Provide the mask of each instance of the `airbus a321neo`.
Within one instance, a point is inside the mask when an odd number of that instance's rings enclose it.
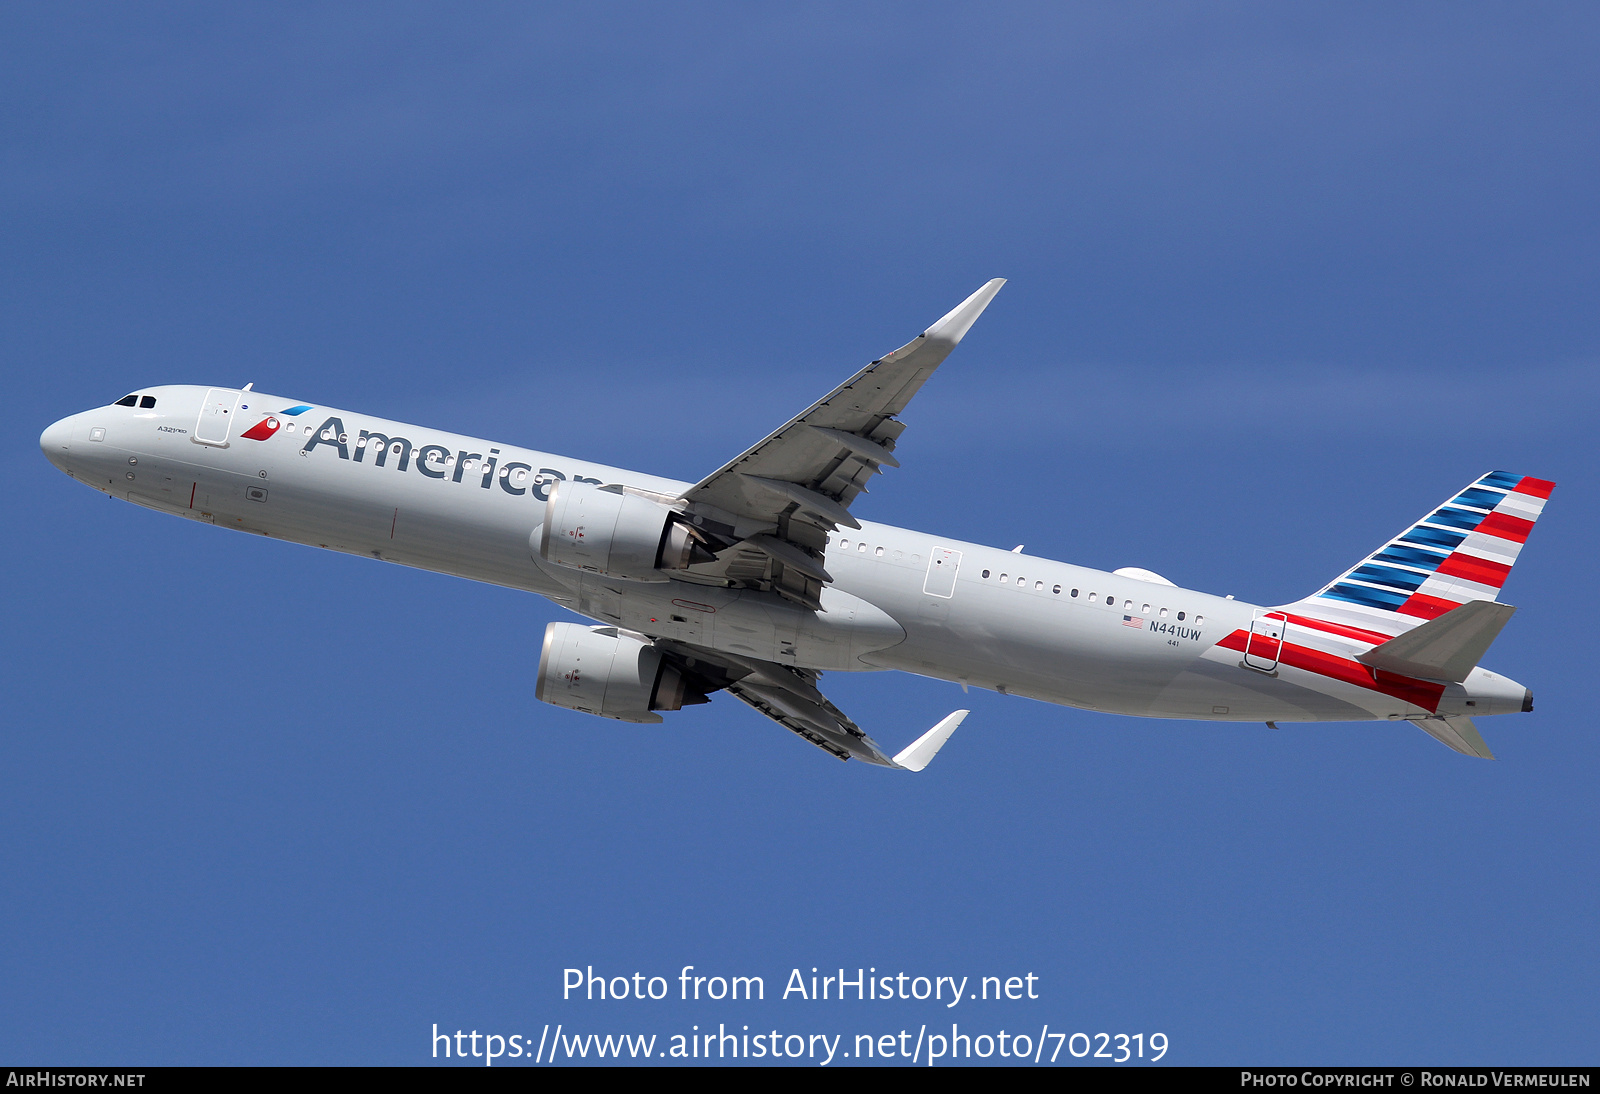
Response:
[[[1142,568],[1103,571],[858,519],[850,507],[875,473],[892,466],[906,406],[1003,286],[994,279],[904,347],[884,356],[697,484],[686,483],[243,389],[152,386],[49,426],[40,437],[43,453],[62,472],[115,497],[205,523],[537,592],[595,622],[548,624],[537,671],[536,696],[557,706],[644,724],[724,690],[835,757],[921,771],[968,713],[959,709],[893,756],[818,690],[823,672],[895,669],[1074,707],[1146,717],[1267,722],[1386,720],[1410,722],[1462,754],[1492,758],[1473,717],[1532,710],[1528,689],[1477,664],[1515,609],[1496,599],[1554,484],[1499,470],[1480,477],[1319,591],[1292,604],[1265,607],[1182,588]]]

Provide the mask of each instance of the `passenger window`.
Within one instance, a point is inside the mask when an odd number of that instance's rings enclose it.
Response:
[[[155,407],[156,403],[156,398],[152,396],[143,396],[140,400],[140,408],[147,409]]]
[[[1018,576],[1015,583],[1019,586],[1023,586],[1026,584],[1026,580],[1023,576]]]
[[[1061,585],[1055,585],[1052,590],[1053,594],[1059,594],[1061,591]]]
[[[1161,607],[1158,614],[1160,618],[1165,618],[1168,614],[1168,609],[1165,607]]]
[[[1177,619],[1182,622],[1185,618],[1185,614],[1182,610],[1177,613]]]
[[[134,395],[129,395],[117,401],[114,405],[132,407],[136,405],[138,396]]]
[[[1097,599],[1096,593],[1090,592],[1087,597],[1088,602],[1095,603]]]
[[[1035,591],[1042,591],[1043,587],[1043,581],[1036,581],[1034,587]],[[1057,587],[1057,591],[1059,591],[1059,587]]]
[[[1142,608],[1142,614],[1149,614],[1151,609],[1151,604],[1144,604]]]
[[[1000,582],[1004,583],[1008,581],[1008,575],[1005,573],[1001,573],[999,578]]]
[[[987,579],[991,576],[991,570],[986,569],[982,571],[982,578]]]
[[[880,557],[884,555],[884,549],[882,546],[878,546],[874,551],[875,556]]]
[[[844,549],[848,549],[850,545],[850,541],[847,539],[841,539],[840,543],[840,547]]]
[[[1133,606],[1133,602],[1130,600],[1124,600],[1124,610],[1131,610]]]
[[[1204,623],[1204,617],[1201,615],[1197,615],[1194,620],[1197,626]]]
[[[1079,591],[1077,588],[1073,588],[1070,593],[1071,597],[1075,598],[1079,596]]]
[[[858,552],[865,552],[868,546],[863,540],[858,546]]]

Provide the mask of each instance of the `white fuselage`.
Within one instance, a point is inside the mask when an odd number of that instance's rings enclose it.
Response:
[[[1478,668],[1465,684],[1446,684],[1432,709],[1347,679],[1270,660],[1249,668],[1236,645],[1265,608],[1194,591],[872,522],[830,535],[825,564],[834,582],[823,592],[824,613],[809,612],[774,594],[706,585],[689,580],[619,581],[553,565],[536,557],[529,538],[543,521],[547,482],[580,479],[678,496],[691,484],[319,406],[287,416],[295,402],[248,390],[222,445],[194,440],[209,389],[173,386],[148,389],[154,408],[110,406],[71,416],[45,430],[40,446],[56,467],[97,489],[148,507],[221,526],[538,593],[598,621],[739,655],[826,671],[893,669],[1062,704],[1129,715],[1239,721],[1360,720],[1521,710],[1525,690],[1513,682]],[[1284,642],[1345,663],[1364,645],[1297,626],[1291,619]],[[278,415],[279,428],[259,441],[242,436],[268,415]]]

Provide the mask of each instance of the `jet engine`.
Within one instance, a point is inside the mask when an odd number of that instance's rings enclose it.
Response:
[[[636,723],[661,723],[660,709],[670,711],[709,701],[705,694],[651,642],[613,627],[586,627],[580,624],[560,622],[547,626],[540,660],[535,695],[542,701],[570,709]]]
[[[646,498],[624,492],[620,486],[603,486],[582,482],[561,481],[554,484],[548,496],[539,544],[539,554],[546,562],[634,581],[667,581],[671,578],[660,571],[680,569],[715,558],[667,508]]]

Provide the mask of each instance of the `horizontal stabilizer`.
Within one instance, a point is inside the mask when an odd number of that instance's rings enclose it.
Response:
[[[1369,666],[1407,676],[1462,683],[1478,664],[1516,608],[1492,601],[1479,600],[1465,603],[1395,638],[1389,640],[1358,656],[1357,660]]]
[[[895,765],[909,771],[918,772],[923,771],[970,712],[966,710],[957,710],[946,717],[893,758]]]
[[[1469,717],[1448,717],[1444,718],[1429,718],[1416,720],[1415,724],[1437,740],[1463,755],[1487,759],[1496,759]]]

